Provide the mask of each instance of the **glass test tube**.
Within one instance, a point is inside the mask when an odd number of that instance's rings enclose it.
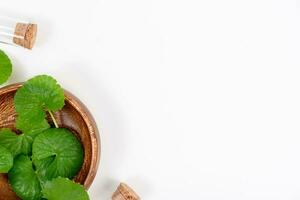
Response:
[[[4,16],[0,16],[0,42],[6,44],[14,45],[16,46],[20,46],[28,49],[32,49],[34,45],[36,37],[37,31],[37,25],[29,22],[17,19]]]

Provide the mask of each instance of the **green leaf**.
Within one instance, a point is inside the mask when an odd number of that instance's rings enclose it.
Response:
[[[89,197],[83,186],[75,183],[67,178],[63,178],[59,177],[60,178],[53,179],[52,181],[48,181],[44,186],[43,191],[42,189],[43,197],[49,200],[89,200]]]
[[[18,196],[24,200],[37,200],[41,199],[41,186],[38,178],[33,168],[32,162],[29,157],[23,155],[19,155],[14,161],[14,165],[12,169],[10,170],[8,174],[9,182],[15,192]]]
[[[13,157],[10,151],[5,148],[6,147],[0,146],[0,173],[8,173],[8,172],[11,168],[13,165]]]
[[[12,65],[10,60],[6,54],[1,50],[0,51],[0,84],[2,84],[6,82],[9,78],[11,76],[12,70]]]
[[[21,144],[18,140],[18,138],[16,134],[9,129],[1,129],[0,132],[0,145],[5,147],[6,148],[15,156],[21,152]]]
[[[0,132],[0,145],[6,148],[11,152],[14,157],[22,153],[27,155],[31,153],[33,140],[37,134],[38,133],[33,132],[33,133],[17,135],[9,129],[1,129]]]
[[[52,111],[54,112],[61,109],[64,105],[64,92],[63,90],[54,78],[46,75],[39,75],[27,81],[16,93],[14,99],[14,103],[18,118],[16,126],[18,129],[24,132],[30,130],[31,126],[36,126],[45,123],[44,121],[46,117],[46,111]]]
[[[77,139],[71,132],[66,129],[58,128],[53,128],[45,131],[41,134],[36,137],[33,144],[33,151],[32,149],[33,156],[33,160],[40,178],[44,180],[50,180],[59,176],[64,177],[73,178],[77,174],[81,167],[83,162],[83,150],[81,144]]]
[[[38,134],[51,127],[50,126],[47,121],[48,120],[43,120],[39,123],[29,123],[31,122],[27,120],[26,117],[21,115],[21,116],[18,117],[16,121],[16,124],[19,130],[22,130],[23,133],[32,135],[33,136],[37,135]]]

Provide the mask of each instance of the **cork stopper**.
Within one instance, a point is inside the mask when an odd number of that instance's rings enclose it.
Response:
[[[124,183],[121,183],[118,187],[114,194],[113,193],[112,200],[140,200],[140,198],[129,186]]]
[[[15,29],[15,35],[17,36],[13,38],[13,42],[18,45],[28,49],[32,49],[34,45],[36,38],[37,30],[37,26],[38,25],[34,24],[17,23]],[[20,36],[21,37],[16,37],[18,36]]]

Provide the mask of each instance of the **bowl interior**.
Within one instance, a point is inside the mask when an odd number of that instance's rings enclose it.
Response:
[[[74,179],[77,182],[82,184],[87,190],[92,182],[95,176],[97,171],[100,154],[99,133],[95,122],[89,111],[87,109],[76,97],[69,92],[65,91],[65,105],[63,109],[59,111],[54,114],[57,121],[59,127],[67,128],[72,131],[81,142],[83,146],[84,150],[84,162],[82,167],[78,174]],[[15,130],[16,111],[14,110],[13,99],[17,89],[22,86],[19,84],[15,84],[0,89],[0,128],[10,128]],[[12,190],[8,182],[6,174],[0,174],[0,199],[11,200],[18,199]],[[49,123],[52,123],[51,119],[49,116],[48,119]]]

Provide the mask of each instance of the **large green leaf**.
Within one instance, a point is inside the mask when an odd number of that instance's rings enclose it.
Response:
[[[10,184],[17,195],[24,200],[37,200],[41,199],[41,186],[38,178],[33,168],[32,162],[29,157],[23,155],[19,155],[19,156],[15,158],[13,168],[9,171],[8,175]]]
[[[68,179],[59,177],[60,178],[53,179],[52,181],[48,181],[44,186],[43,191],[42,189],[43,197],[49,200],[89,200],[89,197],[83,186],[79,185]]]
[[[36,167],[38,173],[42,180],[50,180],[59,176],[64,177],[73,178],[77,174],[81,167],[83,162],[83,150],[81,144],[77,139],[71,132],[66,129],[58,128],[53,128],[45,131],[36,137],[33,144],[33,151],[32,149],[33,157],[33,161]]]
[[[30,126],[35,126],[43,123],[45,119],[46,115],[46,111],[56,111],[61,109],[64,105],[64,92],[63,90],[54,78],[46,75],[39,75],[27,81],[16,93],[14,99],[14,103],[16,111],[18,115],[18,119],[16,125],[18,129],[24,132],[24,130],[30,130]]]
[[[12,65],[10,60],[6,54],[1,50],[0,51],[0,84],[2,84],[6,82],[11,75],[12,71]]]
[[[25,134],[17,135],[9,129],[1,129],[0,132],[0,145],[5,147],[6,148],[11,152],[13,156],[15,156],[22,153],[25,154],[29,154],[31,153],[33,140],[34,138],[37,134],[36,132]]]
[[[10,151],[5,148],[6,147],[0,146],[0,173],[8,173],[8,172],[11,168],[13,165],[13,157]]]

